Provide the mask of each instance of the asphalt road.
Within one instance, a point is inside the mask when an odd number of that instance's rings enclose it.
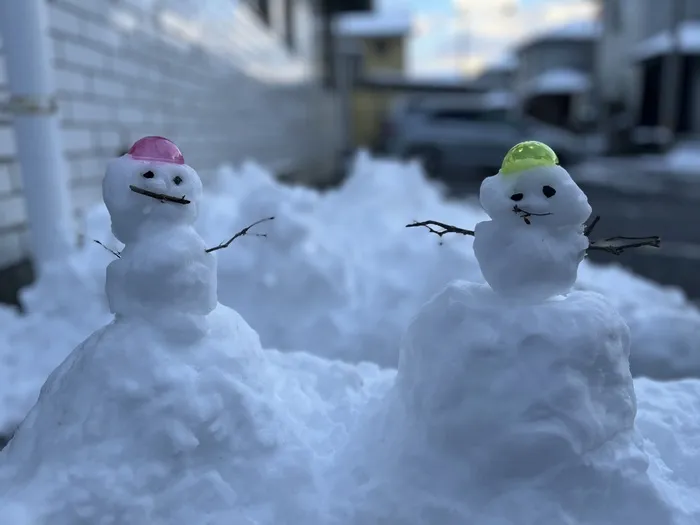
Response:
[[[587,193],[594,215],[600,215],[601,219],[590,238],[597,239],[615,236],[641,236],[658,235],[662,237],[662,247],[630,250],[619,256],[593,251],[590,256],[591,261],[603,263],[617,262],[637,273],[663,284],[681,287],[693,300],[700,301],[700,182],[693,184],[688,183],[676,184],[670,181],[652,190],[636,191],[631,188],[622,188],[601,182],[579,182],[579,186]],[[475,178],[453,177],[445,178],[455,196],[472,195],[477,194],[480,181]],[[576,178],[575,171],[571,169],[572,174]]]

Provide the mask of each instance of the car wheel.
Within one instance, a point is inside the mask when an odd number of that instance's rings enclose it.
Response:
[[[439,150],[436,148],[428,146],[410,148],[404,156],[404,158],[408,160],[415,160],[421,164],[427,176],[431,178],[435,178],[441,175],[443,166],[442,165],[442,156]]]

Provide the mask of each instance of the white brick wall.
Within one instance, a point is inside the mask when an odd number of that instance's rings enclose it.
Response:
[[[55,77],[63,130],[63,141],[76,213],[98,201],[105,162],[142,136],[153,133],[166,136],[178,143],[189,163],[205,177],[221,163],[253,158],[273,166],[290,161],[306,174],[330,167],[337,145],[333,119],[328,117],[330,98],[317,87],[311,77],[287,86],[258,74],[274,72],[296,60],[313,60],[309,57],[288,57],[282,41],[244,11],[236,11],[231,0],[168,0],[161,2],[114,0],[47,0],[54,53]],[[26,228],[20,173],[10,119],[0,111],[0,268],[25,256]],[[0,49],[0,106],[8,97]],[[315,24],[307,22],[301,26],[312,32]],[[301,41],[313,35],[300,35]]]

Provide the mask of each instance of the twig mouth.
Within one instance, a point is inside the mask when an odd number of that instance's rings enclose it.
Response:
[[[185,196],[179,197],[175,197],[165,194],[158,193],[138,187],[134,185],[130,185],[129,188],[134,192],[141,195],[147,196],[160,201],[161,202],[170,202],[185,205],[190,203],[191,201],[185,198]]]
[[[511,210],[515,213],[520,215],[518,216],[523,219],[526,224],[531,224],[530,217],[542,217],[552,215],[552,212],[540,213],[529,212],[524,210],[517,205],[514,205],[513,210]]]

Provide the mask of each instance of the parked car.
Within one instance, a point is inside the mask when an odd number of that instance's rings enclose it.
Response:
[[[482,177],[496,173],[500,168],[503,157],[512,146],[523,140],[539,140],[548,144],[557,152],[563,165],[567,165],[578,160],[576,135],[565,130],[523,118],[518,118],[509,107],[485,103],[484,95],[464,95],[455,97],[403,98],[398,100],[390,110],[385,121],[383,140],[387,154],[401,158],[419,160],[429,176],[449,179],[455,177]]]

